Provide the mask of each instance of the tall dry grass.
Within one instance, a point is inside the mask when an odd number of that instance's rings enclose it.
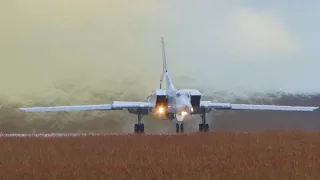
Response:
[[[258,179],[289,179],[314,180],[320,178],[320,133],[311,132],[306,133],[291,131],[284,132],[270,131],[262,133],[229,133],[225,132],[199,133],[180,135],[129,135],[107,136],[75,137],[45,138],[15,138],[9,137],[0,139],[1,146],[0,151],[0,179],[104,179],[235,179],[239,180]]]

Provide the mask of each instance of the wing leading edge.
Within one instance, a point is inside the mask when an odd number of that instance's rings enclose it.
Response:
[[[84,105],[66,106],[58,106],[40,107],[20,108],[19,109],[25,112],[44,112],[63,111],[81,111],[100,110],[119,110],[126,109],[145,108],[152,108],[152,107],[151,103],[145,102],[141,102],[121,101],[113,101],[113,103],[111,104],[88,105]]]
[[[263,105],[245,104],[241,104],[221,103],[216,103],[209,101],[201,101],[200,106],[200,107],[207,108],[211,108],[219,110],[255,110],[274,111],[302,111],[306,112],[319,111],[319,107],[313,106],[291,106],[271,105]]]
[[[140,108],[144,109],[153,108],[152,104],[148,102],[143,102],[121,101],[115,101],[111,104],[88,105],[63,106],[57,106],[41,107],[19,108],[21,110],[25,112],[42,112],[65,111],[80,111],[101,110],[112,110],[133,109]],[[289,106],[269,105],[265,105],[243,104],[219,103],[208,101],[201,101],[200,107],[205,108],[210,108],[218,110],[254,110],[277,111],[306,111],[304,112],[320,111],[319,107],[313,106]]]

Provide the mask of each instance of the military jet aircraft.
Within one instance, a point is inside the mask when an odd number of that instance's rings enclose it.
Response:
[[[178,89],[174,86],[167,69],[164,39],[161,37],[162,48],[163,70],[160,80],[160,88],[153,90],[144,102],[130,101],[113,101],[112,104],[86,105],[62,106],[40,107],[20,108],[20,110],[27,112],[37,112],[60,111],[78,111],[101,110],[109,111],[112,110],[122,110],[126,109],[129,113],[138,115],[138,122],[134,126],[134,133],[143,133],[145,128],[141,118],[146,115],[154,115],[158,118],[173,121],[171,120],[177,119],[176,128],[176,133],[184,132],[184,126],[183,121],[186,116],[195,115],[200,115],[202,120],[199,126],[199,132],[205,132],[209,131],[209,126],[206,121],[206,114],[212,110],[257,110],[280,111],[303,111],[310,112],[319,110],[319,107],[305,106],[289,106],[267,105],[241,104],[221,103],[202,100],[200,91],[196,89]],[[165,88],[161,87],[165,79]]]

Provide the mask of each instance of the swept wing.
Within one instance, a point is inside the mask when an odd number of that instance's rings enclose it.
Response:
[[[200,106],[200,107],[205,108],[210,108],[219,110],[255,110],[274,111],[303,111],[307,112],[314,111],[319,111],[319,107],[315,106],[291,106],[271,105],[265,105],[245,104],[241,104],[221,103],[217,103],[209,101],[201,101]]]
[[[43,112],[62,111],[80,111],[99,110],[120,110],[124,109],[147,108],[152,108],[152,104],[148,102],[142,102],[124,101],[113,101],[113,103],[111,104],[88,105],[84,105],[64,106],[58,106],[40,107],[20,108],[20,110],[27,112]]]

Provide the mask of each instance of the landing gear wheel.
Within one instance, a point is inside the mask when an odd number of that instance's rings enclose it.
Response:
[[[203,123],[199,124],[199,132],[208,132],[209,130],[209,125],[207,124],[201,124]]]
[[[182,132],[183,134],[184,130],[184,124],[182,122],[180,125],[180,132]]]
[[[135,124],[134,127],[134,132],[140,134],[140,133],[144,133],[144,125],[145,124],[141,123],[142,118],[142,114],[138,113],[138,124]]]
[[[176,133],[180,133],[179,132],[183,133],[184,131],[184,124],[182,123],[176,123]]]
[[[206,111],[203,107],[201,115],[202,123],[199,124],[199,132],[208,132],[209,130],[209,126],[206,122],[206,116],[205,115]]]
[[[137,133],[144,133],[144,124],[135,124],[134,127],[134,132]]]

